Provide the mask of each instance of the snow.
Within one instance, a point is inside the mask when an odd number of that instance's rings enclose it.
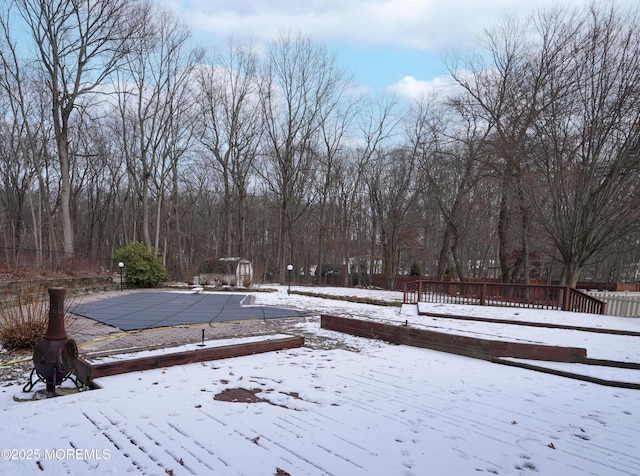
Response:
[[[18,402],[12,398],[21,394],[21,386],[13,385],[0,389],[0,416],[2,420],[0,474],[68,474],[225,475],[491,475],[639,475],[640,391],[605,386],[449,354],[359,338],[321,329],[317,316],[321,313],[399,323],[427,329],[521,341],[587,347],[589,357],[640,363],[640,338],[418,316],[415,306],[384,307],[287,294],[284,286],[275,293],[255,293],[255,304],[285,306],[311,310],[316,317],[301,319],[298,330],[314,346],[121,375],[99,379],[100,389],[40,401]],[[423,305],[423,310],[444,314],[513,319],[640,331],[640,319],[506,308],[484,308],[477,306]],[[255,403],[218,401],[213,398],[226,389],[254,389],[258,397],[267,401]],[[401,302],[401,293],[358,290],[359,295]],[[323,289],[319,292],[355,295],[357,290]],[[637,380],[638,371],[625,370],[626,378]],[[328,349],[316,344],[326,341]]]

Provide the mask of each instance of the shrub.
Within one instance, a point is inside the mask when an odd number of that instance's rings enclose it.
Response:
[[[14,297],[6,295],[0,303],[0,342],[6,350],[33,350],[45,333],[48,325],[48,312],[49,308],[46,291],[42,286],[34,285],[18,289]]]
[[[414,261],[412,264],[409,274],[409,275],[414,276],[422,276],[422,269],[419,263]]]
[[[139,242],[132,242],[124,247],[119,249],[114,253],[113,258],[116,262],[122,262],[125,264],[124,271],[127,283],[137,287],[155,287],[160,283],[168,279],[168,275],[154,248],[149,253],[145,246]]]
[[[34,350],[46,332],[49,321],[50,300],[46,283],[38,281],[24,282],[16,286],[16,291],[5,294],[0,301],[0,344],[7,350]],[[67,295],[65,299],[65,314],[64,319],[65,331],[70,335],[77,329],[76,318],[67,310],[77,304],[75,297]]]

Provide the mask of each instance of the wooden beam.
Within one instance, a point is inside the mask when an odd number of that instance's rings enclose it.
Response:
[[[93,379],[125,373],[192,363],[244,356],[267,352],[300,347],[304,345],[304,336],[293,336],[288,338],[268,339],[261,341],[192,350],[126,360],[121,360],[102,363],[92,363],[81,356],[77,359],[75,373],[79,380],[88,386]]]
[[[346,318],[326,315],[321,315],[321,328],[338,331],[358,336],[383,340],[392,343],[425,348],[489,361],[501,357],[508,357],[559,362],[585,362],[588,352],[583,348],[565,347],[501,341],[478,338],[414,328],[408,326],[384,324],[372,321]]]

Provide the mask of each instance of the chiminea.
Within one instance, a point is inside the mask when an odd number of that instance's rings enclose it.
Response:
[[[50,304],[48,328],[43,338],[36,347],[33,358],[35,370],[40,380],[45,381],[47,394],[51,396],[55,394],[55,387],[60,384],[71,374],[75,367],[78,351],[75,341],[67,337],[64,324],[64,297],[67,289],[61,288],[49,288]]]

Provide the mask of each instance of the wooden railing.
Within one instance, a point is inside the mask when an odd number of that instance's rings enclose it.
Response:
[[[586,294],[566,286],[493,283],[439,282],[420,280],[404,284],[404,303],[432,302],[437,303],[490,305],[506,307],[532,308],[539,309],[556,309],[568,311],[602,314],[605,312],[605,303]]]

